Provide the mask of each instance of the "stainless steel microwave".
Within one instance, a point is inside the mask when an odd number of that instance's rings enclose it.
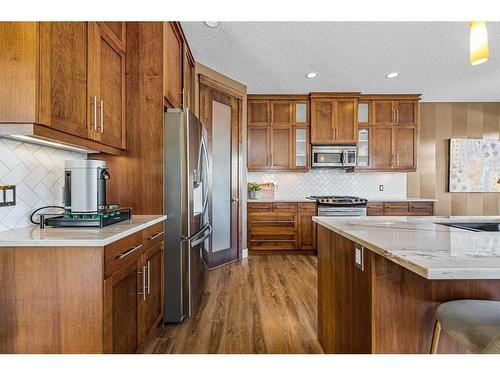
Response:
[[[334,146],[312,146],[312,167],[328,167],[347,168],[356,166],[357,156],[357,145],[338,145]]]

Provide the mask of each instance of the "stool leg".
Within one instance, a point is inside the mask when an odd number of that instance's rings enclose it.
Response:
[[[441,324],[437,319],[434,325],[434,328],[431,345],[430,354],[436,354],[438,349],[439,342],[441,331]]]

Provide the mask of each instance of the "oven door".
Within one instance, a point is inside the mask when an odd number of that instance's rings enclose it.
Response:
[[[338,207],[318,205],[318,216],[366,216],[366,207]]]
[[[312,167],[343,167],[343,148],[325,146],[315,147],[313,145],[312,160]]]

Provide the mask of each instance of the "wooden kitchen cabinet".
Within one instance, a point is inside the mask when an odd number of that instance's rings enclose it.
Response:
[[[369,201],[367,204],[367,216],[432,216],[434,213],[434,203],[431,201],[413,201],[405,202],[393,201],[385,202],[381,201],[373,202]]]
[[[398,126],[392,128],[393,134],[393,141],[394,145],[393,150],[394,157],[393,168],[407,170],[416,168],[416,147],[417,139],[415,127],[402,127]]]
[[[351,144],[357,142],[358,132],[357,126],[358,114],[358,97],[361,93],[311,93],[311,143],[316,144]]]
[[[194,111],[195,105],[195,83],[196,79],[195,74],[195,63],[188,46],[186,42],[184,42],[184,47],[183,54],[184,52],[183,69],[183,93],[184,97],[183,99],[186,107],[191,109],[191,111]]]
[[[97,107],[97,114],[94,118],[98,119],[96,138],[101,143],[114,147],[121,148],[125,148],[126,144],[125,119],[125,108],[126,104],[125,91],[125,54],[113,41],[111,37],[95,22],[94,27],[95,44],[94,45],[94,95],[98,98]]]
[[[182,103],[183,77],[183,41],[181,31],[177,23],[165,21],[163,30],[164,48],[163,52],[164,66],[164,96],[169,106],[175,108],[180,108]]]
[[[247,131],[247,166],[249,171],[279,170],[284,171],[306,171],[310,169],[309,116],[309,101],[307,96],[301,95],[249,95],[247,106],[247,120],[248,124]]]
[[[372,134],[371,138],[370,149],[371,160],[369,165],[371,169],[377,170],[392,169],[393,163],[392,138],[392,127],[386,127],[374,126],[370,129]]]
[[[261,203],[253,202],[248,203],[248,249],[255,254],[262,253],[275,254],[285,251],[298,254],[308,252],[314,252],[316,248],[316,227],[311,218],[316,215],[316,203],[288,202]]]
[[[58,141],[113,154],[120,154],[125,147],[125,91],[124,52],[117,46],[108,32],[112,34],[112,29],[104,24],[93,22],[4,22],[0,27],[0,39],[6,46],[2,49],[7,57],[0,64],[0,78],[3,88],[0,92],[0,133],[9,135],[24,134],[52,139]]]
[[[112,39],[114,43],[121,51],[126,52],[126,22],[120,21],[101,21],[98,22],[102,29],[104,29],[108,36]]]

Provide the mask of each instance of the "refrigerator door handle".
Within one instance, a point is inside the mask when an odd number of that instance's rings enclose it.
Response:
[[[206,224],[194,237],[196,238],[197,237],[201,234],[203,234],[202,238],[192,239],[190,244],[191,248],[195,247],[206,240],[206,239],[210,237],[212,233],[212,228],[210,224]]]
[[[203,215],[206,211],[208,205],[209,195],[209,191],[211,187],[211,182],[210,163],[207,149],[205,141],[205,138],[202,134],[200,145],[200,149],[198,161],[201,164],[201,155],[203,151],[204,158],[206,162],[206,166],[207,183],[202,209],[202,213]],[[198,165],[198,170],[201,170],[201,166],[202,165]]]

